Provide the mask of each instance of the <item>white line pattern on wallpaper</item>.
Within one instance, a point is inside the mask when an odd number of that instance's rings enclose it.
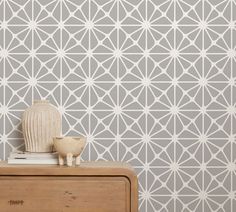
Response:
[[[60,109],[63,119],[63,134],[68,135],[82,134],[88,137],[88,143],[83,154],[83,160],[120,160],[130,162],[135,168],[139,177],[140,211],[183,212],[236,212],[236,36],[236,0],[19,0],[0,0],[0,152],[1,157],[5,160],[11,150],[24,148],[20,123],[22,112],[32,103],[33,99],[47,98]]]

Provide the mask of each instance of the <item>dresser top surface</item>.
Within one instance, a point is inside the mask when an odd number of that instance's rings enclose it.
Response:
[[[132,177],[136,175],[134,170],[130,164],[126,163],[109,161],[98,161],[82,162],[80,166],[73,166],[71,167],[55,165],[15,165],[9,164],[5,161],[1,161],[0,164],[0,175],[79,175],[77,176],[84,175],[103,175],[112,176],[112,175]]]

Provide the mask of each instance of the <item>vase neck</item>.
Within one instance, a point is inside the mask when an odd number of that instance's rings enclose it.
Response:
[[[49,100],[34,100],[34,102],[32,103],[37,104],[49,104]]]

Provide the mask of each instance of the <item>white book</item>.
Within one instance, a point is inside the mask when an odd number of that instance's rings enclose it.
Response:
[[[39,164],[37,165],[41,164],[44,165],[42,164],[46,165],[44,164],[53,165],[57,165],[58,163],[58,159],[52,159],[54,158],[48,159],[38,159],[40,158],[36,159],[20,159],[8,158],[8,164]]]
[[[41,153],[25,152],[11,152],[9,158],[16,159],[29,159],[34,158],[32,159],[37,158],[35,159],[39,158],[39,159],[43,158],[47,159],[56,158],[58,157],[58,153]]]

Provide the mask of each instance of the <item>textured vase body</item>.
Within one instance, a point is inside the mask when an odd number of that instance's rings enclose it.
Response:
[[[61,118],[60,114],[55,107],[50,104],[48,100],[39,100],[34,102],[34,104],[30,107],[23,113],[22,124],[23,133],[25,144],[26,151],[33,152],[53,152],[53,137],[60,136],[61,134]]]

